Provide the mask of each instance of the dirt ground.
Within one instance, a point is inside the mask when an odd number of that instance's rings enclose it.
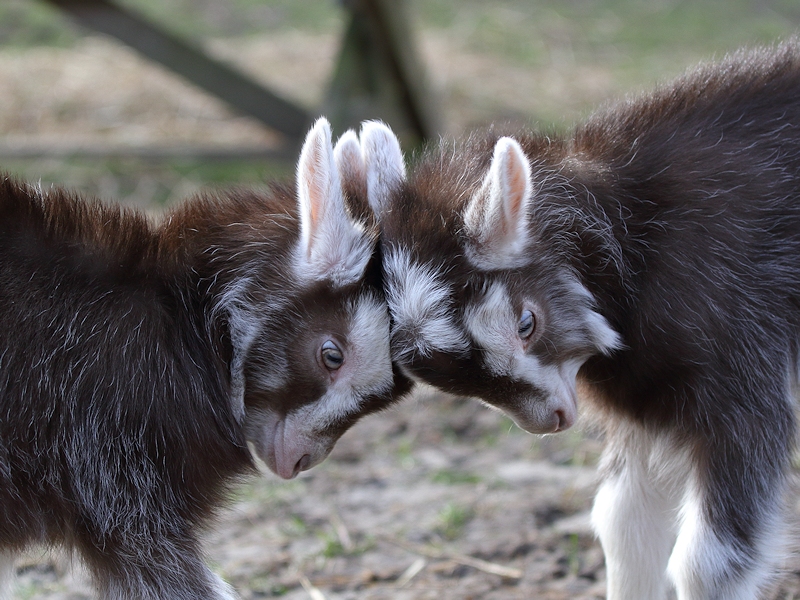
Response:
[[[210,564],[237,588],[244,600],[278,597],[294,600],[425,600],[508,599],[593,600],[605,598],[603,554],[590,529],[588,512],[596,485],[595,467],[603,442],[584,426],[559,436],[537,437],[520,432],[509,420],[474,401],[451,398],[424,391],[389,411],[366,419],[345,435],[326,462],[288,483],[268,473],[242,487],[207,538]],[[71,49],[40,48],[0,55],[0,149],[131,144],[135,146],[175,143],[239,148],[274,143],[272,135],[245,118],[233,116],[220,104],[101,38],[88,38]],[[496,64],[489,58],[468,53],[455,37],[423,38],[423,47],[441,93],[450,131],[458,131],[498,113],[512,118],[539,112],[578,111],[614,92],[610,76],[603,69],[579,70],[554,63],[548,72],[534,73]],[[242,66],[299,100],[312,105],[319,100],[336,51],[334,37],[289,32],[278,40],[211,44],[218,56],[238,57]],[[63,556],[36,549],[18,561],[15,599],[80,600],[93,597],[79,565]],[[800,600],[800,557],[793,555],[769,600]],[[295,65],[291,70],[273,68],[280,63]]]
[[[209,535],[207,547],[210,563],[247,600],[278,597],[294,600],[505,600],[509,599],[598,600],[605,598],[603,554],[589,527],[589,511],[596,482],[595,466],[602,444],[585,426],[559,436],[536,437],[523,433],[502,416],[471,400],[451,398],[426,390],[389,411],[366,418],[344,436],[326,462],[288,483],[267,472],[245,485]],[[17,599],[87,600],[93,597],[79,566],[62,556],[35,550],[18,563]],[[788,563],[770,600],[800,599],[800,559],[796,556]]]

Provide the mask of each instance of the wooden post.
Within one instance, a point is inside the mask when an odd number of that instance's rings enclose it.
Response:
[[[324,113],[328,115],[337,130],[343,130],[349,127],[357,128],[361,121],[367,119],[381,119],[391,125],[406,147],[412,147],[440,133],[440,118],[438,109],[428,86],[422,63],[418,57],[404,0],[348,0],[345,4],[351,15],[331,85],[324,106]]]
[[[102,33],[110,35],[130,46],[148,58],[161,64],[224,101],[237,110],[251,116],[288,137],[290,146],[299,146],[312,120],[312,116],[306,111],[259,85],[229,66],[211,58],[201,51],[167,33],[140,17],[108,0],[46,0],[72,15],[82,24]]]
[[[328,94],[320,112],[329,116],[336,131],[343,132],[347,127],[357,128],[363,119],[382,119],[391,125],[406,147],[413,147],[440,132],[439,111],[428,87],[424,71],[415,46],[406,8],[406,0],[344,0],[351,17]],[[312,120],[312,114],[284,99],[226,65],[210,57],[110,0],[46,0],[70,14],[85,26],[114,37],[226,102],[234,108],[285,134],[290,139],[286,149],[292,150],[299,146]]]

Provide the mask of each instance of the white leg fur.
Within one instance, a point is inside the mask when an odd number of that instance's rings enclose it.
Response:
[[[0,600],[11,600],[11,590],[14,578],[14,567],[16,556],[16,554],[0,552]]]
[[[626,469],[618,475],[603,482],[596,496],[592,513],[593,524],[604,549],[607,571],[607,600],[660,600],[665,597],[668,586],[666,575],[666,568],[674,538],[670,525],[670,504],[649,483],[640,468]]]
[[[240,596],[234,591],[234,589],[219,576],[211,573],[212,583],[214,590],[217,596],[214,596],[220,600],[240,600]]]
[[[779,530],[779,509],[764,517],[767,524],[762,530],[762,535],[757,546],[757,557],[744,556],[742,551],[719,538],[704,516],[701,494],[694,488],[688,493],[682,509],[680,531],[669,561],[668,572],[675,585],[679,600],[753,600],[759,597],[759,592],[772,576],[774,564],[780,560],[785,541]],[[747,565],[740,577],[733,577],[732,573],[742,571],[742,565]]]
[[[781,497],[760,506],[758,536],[753,547],[741,548],[717,533],[704,508],[704,492],[696,465],[686,450],[668,436],[653,437],[635,428],[617,430],[610,437],[603,458],[603,469],[608,474],[598,490],[592,513],[592,522],[605,552],[607,571],[607,600],[663,600],[670,588],[674,587],[678,600],[755,600],[775,571],[774,566],[782,559],[786,540],[781,534]]]
[[[669,455],[660,452],[662,445],[640,431],[609,443],[604,459],[612,474],[604,480],[597,493],[592,512],[592,523],[605,552],[607,572],[607,600],[662,600],[670,587],[666,571],[669,558],[675,539],[676,510],[681,495],[673,492],[670,464],[663,464]]]

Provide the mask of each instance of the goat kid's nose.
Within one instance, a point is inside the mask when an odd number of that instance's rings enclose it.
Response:
[[[309,454],[304,454],[297,462],[294,467],[292,478],[296,477],[301,471],[307,470],[310,466],[311,458]]]

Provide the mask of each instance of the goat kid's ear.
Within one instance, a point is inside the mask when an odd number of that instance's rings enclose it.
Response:
[[[488,270],[512,268],[525,261],[523,255],[528,239],[528,209],[532,199],[531,167],[528,159],[517,141],[509,137],[503,137],[496,142],[492,161],[481,188],[470,200],[463,216],[466,234],[470,240],[468,255],[475,266]]]
[[[319,118],[308,134],[300,155],[297,172],[297,187],[300,228],[300,238],[297,250],[297,267],[302,281],[328,279],[338,286],[357,281],[362,276],[370,257],[374,240],[365,231],[364,225],[352,219],[347,213],[339,168],[337,166],[332,145],[330,125],[325,118]],[[353,148],[346,139],[337,155],[357,171],[356,163],[349,164]]]
[[[366,189],[366,169],[360,143],[354,130],[349,130],[339,138],[334,148],[334,160],[343,184],[345,188],[350,184]]]
[[[334,148],[334,160],[338,170],[345,196],[346,206],[353,219],[369,224],[373,229],[375,225],[375,218],[367,199],[367,191],[366,168],[362,151],[357,135],[353,130],[349,130],[339,138]]]
[[[378,121],[367,121],[362,124],[360,137],[366,170],[367,190],[368,202],[379,221],[388,210],[391,193],[402,184],[406,176],[405,166],[399,140],[388,126]]]

